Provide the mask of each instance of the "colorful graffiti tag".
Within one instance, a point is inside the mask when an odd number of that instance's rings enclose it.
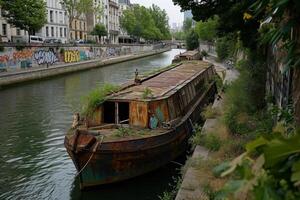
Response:
[[[40,51],[36,51],[33,56],[35,60],[36,60],[39,65],[44,64],[51,64],[51,65],[58,61],[58,59],[56,55],[53,50],[46,51],[44,50],[38,50]]]
[[[79,62],[80,60],[80,52],[77,50],[66,50],[64,53],[64,62],[66,63]]]

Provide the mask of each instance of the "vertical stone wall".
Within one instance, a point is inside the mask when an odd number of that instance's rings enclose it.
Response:
[[[103,59],[107,58],[127,55],[150,51],[158,47],[154,45],[139,45],[117,46],[95,46],[91,45],[83,46],[75,46],[61,45],[57,46],[53,45],[45,46],[16,46],[9,46],[1,47],[0,52],[0,70],[11,70],[15,69],[35,67],[48,65],[55,65],[65,63],[72,63],[95,59]]]

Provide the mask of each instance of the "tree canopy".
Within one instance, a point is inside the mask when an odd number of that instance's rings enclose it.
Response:
[[[80,15],[85,14],[91,12],[93,12],[95,8],[94,9],[94,4],[93,0],[60,0],[60,2],[65,8],[68,14],[69,20],[69,25],[71,28],[71,25],[74,19],[79,18]]]
[[[37,31],[42,28],[47,21],[46,16],[46,9],[45,2],[42,0],[13,0],[15,1],[7,0],[1,0],[0,3],[1,9],[5,12],[2,12],[3,15],[9,23],[21,29],[28,31],[30,35],[35,33]]]
[[[129,35],[138,38],[143,38],[147,40],[153,40],[170,39],[171,35],[169,31],[168,20],[167,16],[165,11],[161,9],[154,5],[150,9],[143,6],[136,5],[129,9],[125,10],[120,20],[120,24],[123,29],[127,31]]]
[[[107,32],[106,27],[102,24],[96,24],[94,28],[91,33],[91,35],[93,35],[98,36],[99,40],[100,41],[101,41],[101,37],[106,36],[107,36],[108,33]]]
[[[190,0],[173,0],[174,3],[182,8],[182,10],[191,10],[193,15],[194,20],[199,21],[205,21],[212,17],[216,15],[219,16],[218,34],[222,35],[226,35],[227,33],[238,32],[240,33],[240,38],[243,42],[244,46],[254,48],[257,43],[258,34],[258,30],[260,23],[258,20],[246,21],[244,19],[244,14],[248,11],[249,7],[253,4],[254,0],[231,1],[225,0],[221,0],[217,1],[213,0],[198,1]]]
[[[188,18],[184,20],[183,25],[183,29],[185,32],[189,32],[187,31],[191,30],[193,22],[193,20],[189,18]]]
[[[217,38],[217,34],[218,22],[219,18],[216,16],[212,17],[214,18],[210,18],[206,21],[200,21],[196,23],[196,25],[195,29],[200,39],[204,41],[212,41]]]
[[[195,30],[193,29],[192,29],[187,33],[186,38],[186,42],[187,50],[193,50],[198,48],[199,46],[199,38]]]

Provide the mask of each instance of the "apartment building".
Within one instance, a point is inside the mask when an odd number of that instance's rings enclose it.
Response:
[[[36,33],[36,35],[38,35],[44,38],[45,39],[59,39],[64,43],[68,42],[68,34],[69,30],[68,25],[69,22],[67,13],[60,2],[60,0],[45,0],[47,12],[47,22],[41,30]]]
[[[83,14],[77,18],[75,18],[71,24],[70,31],[70,41],[81,40],[85,40],[85,42],[88,38],[87,37],[88,33],[87,28],[87,23],[86,16]]]
[[[88,13],[86,14],[87,20],[87,29],[88,33],[90,33],[92,31],[96,24],[103,24],[106,28],[108,31],[108,17],[109,9],[108,0],[94,0],[94,12]],[[92,35],[88,34],[88,39],[95,40],[99,39],[98,38]],[[107,37],[103,37],[101,43],[104,43],[108,40]]]
[[[119,18],[121,18],[123,14],[124,11],[128,9],[130,9],[131,5],[130,0],[119,0]],[[125,30],[120,27],[119,39],[119,43],[132,43],[132,39],[131,38],[128,34],[126,30]]]
[[[109,38],[109,43],[114,44],[118,44],[119,42],[118,36],[120,31],[119,18],[119,5],[118,0],[109,0],[109,7],[108,24],[108,35],[109,33],[108,40]]]
[[[2,12],[0,7],[0,41],[5,42],[19,42],[24,41],[28,39],[28,35],[27,31],[22,30],[11,25],[10,25],[2,15]]]

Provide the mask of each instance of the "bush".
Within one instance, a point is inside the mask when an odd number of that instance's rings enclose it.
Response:
[[[200,145],[205,147],[211,151],[218,151],[220,149],[221,145],[221,139],[217,136],[215,134],[211,133],[204,134],[199,131],[192,137],[190,141],[193,147]]]
[[[110,84],[104,84],[102,87],[92,90],[88,95],[83,98],[82,103],[83,104],[82,109],[82,114],[86,116],[92,116],[94,112],[101,104],[105,102],[106,98],[106,96],[110,94],[119,90],[119,86],[117,86]]]
[[[195,31],[194,29],[193,29],[189,31],[186,37],[186,42],[187,50],[193,50],[198,48],[199,46],[199,40],[198,35]]]
[[[4,46],[0,45],[0,52],[4,52],[5,49]]]
[[[216,50],[218,58],[222,61],[229,58],[233,58],[236,50],[236,43],[235,38],[234,40],[232,36],[227,36],[219,38],[218,37],[216,44]]]

